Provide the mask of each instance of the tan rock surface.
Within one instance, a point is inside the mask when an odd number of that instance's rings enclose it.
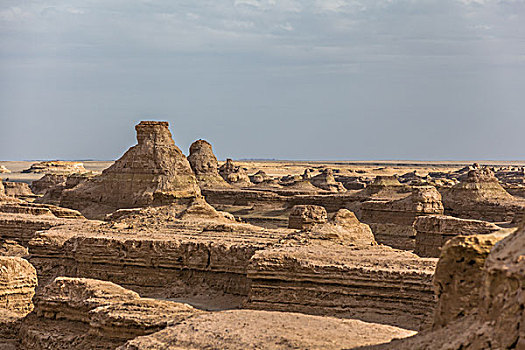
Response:
[[[226,181],[219,175],[217,159],[213,152],[211,144],[204,140],[196,140],[190,147],[190,152],[188,159],[192,169],[195,174],[201,188],[210,187],[230,187]]]
[[[87,172],[82,162],[58,161],[44,161],[36,163],[31,165],[31,167],[23,171],[25,173],[40,173],[61,174],[78,173]]]
[[[396,337],[405,337],[413,334],[413,332],[395,327],[368,323],[356,320],[344,320],[328,317],[322,317],[280,312],[275,312],[244,310],[237,310],[198,315],[184,321],[179,324],[148,336],[136,338],[118,349],[123,350],[198,349],[305,349],[348,349],[360,346],[381,343]]]
[[[60,205],[79,210],[90,217],[99,217],[119,209],[141,207],[156,204],[163,204],[188,202],[201,194],[194,174],[186,158],[175,144],[171,136],[167,122],[157,122],[143,121],[136,126],[138,144],[130,149],[117,161],[100,175],[83,182],[69,190],[65,190]]]
[[[21,315],[33,309],[32,299],[37,281],[37,277],[35,269],[29,262],[19,257],[7,256],[0,256],[0,314],[7,310]]]
[[[488,221],[461,219],[449,216],[441,215],[429,215],[427,216],[421,216],[417,217],[414,223],[414,227],[416,231],[416,238],[415,253],[420,256],[431,257],[439,257],[441,252],[441,247],[450,239],[458,235],[487,234],[500,230],[502,228]]]

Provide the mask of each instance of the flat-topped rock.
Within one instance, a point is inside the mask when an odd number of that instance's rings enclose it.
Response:
[[[292,229],[307,230],[312,228],[315,224],[324,223],[327,221],[327,213],[325,208],[321,206],[309,205],[297,205],[292,208],[289,216],[288,227]]]
[[[138,145],[132,147],[118,160],[101,174],[81,183],[69,190],[64,190],[60,205],[79,210],[90,217],[99,217],[119,209],[141,207],[156,204],[182,203],[190,201],[200,195],[200,191],[197,181],[188,161],[174,142],[169,131],[167,122],[156,122],[146,121],[138,124],[136,128]]]
[[[87,171],[84,167],[82,162],[61,161],[55,160],[57,161],[44,161],[36,163],[31,165],[31,167],[22,171],[24,173],[41,173],[48,174],[46,173],[55,174],[83,173]]]
[[[439,257],[441,251],[441,247],[450,239],[459,235],[472,235],[487,234],[501,230],[501,227],[489,222],[478,220],[461,219],[449,216],[441,215],[418,216],[413,225],[416,232],[416,238],[415,253],[421,256],[430,257]]]
[[[283,312],[275,312],[248,310],[232,310],[213,313],[197,315],[178,324],[151,335],[137,338],[120,347],[120,350],[186,349],[236,349],[240,350],[251,349],[348,349],[366,345],[382,343],[392,339],[406,337],[414,332],[395,327],[364,322],[357,320],[345,320],[329,317],[323,317]]]
[[[315,176],[310,178],[310,182],[315,186],[323,190],[331,192],[345,192],[346,190],[342,183],[336,181],[333,174],[333,170],[329,168],[322,170],[321,174]]]

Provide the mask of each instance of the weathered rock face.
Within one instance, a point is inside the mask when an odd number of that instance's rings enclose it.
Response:
[[[23,171],[23,173],[42,173],[59,174],[82,173],[87,171],[81,162],[59,161],[42,161],[34,164],[29,168]]]
[[[315,206],[295,206],[289,220],[289,225],[295,226],[293,228],[300,229],[300,232],[296,232],[288,237],[293,237],[302,241],[313,240],[331,241],[350,246],[359,247],[368,247],[377,244],[369,226],[359,222],[354,213],[346,209],[340,209],[331,219],[327,221],[327,214],[323,207]]]
[[[415,236],[416,232],[413,227],[413,223],[416,217],[420,216],[436,214],[443,214],[443,206],[441,202],[441,196],[437,190],[432,186],[419,186],[413,188],[411,194],[407,197],[402,199],[390,201],[386,200],[376,200],[365,202],[361,205],[361,221],[370,225],[378,242],[389,245],[395,248],[413,250],[415,245]]]
[[[0,177],[0,198],[4,197],[5,196],[6,196],[4,185],[2,180]]]
[[[310,180],[313,185],[327,191],[334,192],[345,192],[346,190],[342,183],[336,181],[333,174],[333,170],[329,168],[324,169],[322,173],[311,178]]]
[[[30,188],[28,184],[21,182],[4,182],[3,185],[5,190],[5,194],[8,196],[15,197],[25,197],[32,196],[34,195]]]
[[[309,349],[316,350],[352,348],[385,342],[393,338],[410,336],[413,332],[390,326],[368,323],[356,320],[343,320],[335,318],[314,316],[283,312],[273,312],[249,310],[230,310],[216,313],[203,313],[187,319],[178,324],[148,336],[140,337],[130,341],[118,349],[123,350],[185,349],[227,349],[234,350],[257,349],[265,350],[274,349]]]
[[[480,167],[469,171],[467,175],[462,179],[460,183],[448,189],[443,191],[443,202],[446,214],[462,218],[483,220],[493,222],[498,222],[511,221],[517,213],[521,213],[525,206],[525,202],[517,199],[504,190],[491,170],[486,167]]]
[[[303,230],[307,230],[312,228],[316,224],[322,223],[326,223],[327,219],[327,213],[325,208],[321,206],[309,205],[298,205],[293,207],[290,213],[289,219],[288,228]]]
[[[439,257],[441,253],[441,247],[450,239],[459,235],[488,234],[502,229],[495,224],[484,221],[476,220],[461,219],[449,216],[441,215],[429,215],[417,217],[414,223],[414,227],[416,231],[416,238],[415,253],[420,256],[429,257]]]
[[[398,197],[403,194],[410,193],[410,187],[406,185],[400,183],[395,176],[377,176],[372,183],[367,186],[362,192],[361,197],[373,197],[379,199],[392,199]]]
[[[61,206],[77,209],[91,217],[98,217],[122,208],[142,207],[154,204],[185,203],[192,200],[201,194],[194,174],[186,158],[174,143],[167,122],[159,122],[143,121],[136,126],[138,144],[130,149],[118,160],[101,174],[63,192]]]
[[[211,144],[204,140],[196,140],[190,147],[190,153],[188,157],[188,160],[195,174],[201,188],[212,187],[229,187],[223,178],[219,175],[218,168],[218,162],[213,152]]]
[[[260,170],[250,177],[251,182],[255,184],[260,184],[264,182],[267,182],[271,180],[271,177],[266,174],[267,173],[262,170]]]
[[[22,314],[31,311],[33,306],[32,299],[37,282],[37,277],[35,269],[31,264],[22,258],[10,256],[0,256],[0,314],[6,311]]]
[[[251,185],[250,180],[245,170],[241,167],[237,166],[233,163],[232,159],[227,159],[227,161],[219,168],[219,172],[223,179],[229,183],[239,186],[247,186]]]
[[[356,318],[369,322],[379,322],[416,330],[423,324],[427,323],[435,305],[432,282],[435,259],[424,259],[408,252],[397,251],[385,246],[373,246],[352,248],[333,242],[325,242],[306,245],[260,250],[252,257],[248,271],[248,277],[252,282],[250,293],[246,306],[250,308],[298,312]]]
[[[136,337],[153,333],[162,329],[172,322],[176,323],[199,312],[188,305],[173,302],[142,298],[136,293],[109,282],[90,279],[61,277],[56,279],[40,291],[35,298],[35,311],[23,321],[19,334],[21,349],[114,349],[128,340]]]
[[[435,281],[439,298],[433,329],[403,340],[398,340],[381,346],[373,347],[375,349],[470,349],[474,350],[489,349],[525,349],[525,302],[523,298],[525,291],[525,272],[523,255],[525,257],[525,229],[523,226],[512,234],[498,233],[474,236],[461,236],[451,239],[445,246],[436,271]]]
[[[46,174],[38,180],[33,181],[31,184],[31,190],[36,194],[45,194],[49,190],[55,187],[60,186],[64,186],[68,176],[64,174]]]

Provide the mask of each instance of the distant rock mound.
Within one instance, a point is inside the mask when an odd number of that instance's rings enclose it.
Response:
[[[11,173],[11,170],[10,170],[3,165],[0,165],[0,173]]]
[[[271,180],[271,177],[266,174],[267,173],[262,170],[258,170],[254,175],[250,176],[250,179],[252,183],[256,184],[260,184],[264,182],[267,182]]]
[[[34,164],[29,168],[22,171],[22,173],[32,173],[59,174],[82,173],[87,171],[84,167],[83,162],[59,161],[43,161]]]
[[[491,169],[487,167],[474,167],[459,183],[448,189],[442,191],[443,202],[446,214],[462,218],[484,220],[492,222],[500,222],[511,221],[515,215],[525,209],[525,201],[519,200],[508,193],[501,185]]]
[[[218,168],[218,162],[216,157],[213,152],[212,145],[208,142],[204,140],[196,140],[190,147],[190,153],[188,157],[188,160],[201,188],[216,187],[229,187],[228,183],[219,175]]]
[[[134,208],[157,204],[188,203],[200,195],[200,189],[194,174],[186,158],[175,144],[170,133],[167,122],[142,121],[136,127],[138,145],[132,147],[110,167],[103,171],[101,175],[89,179],[69,190],[64,190],[60,205],[70,208],[77,209],[91,217],[98,217],[122,208]]]
[[[327,223],[327,213],[325,208],[321,206],[311,205],[297,205],[292,208],[289,217],[289,221],[288,228],[294,229],[305,230],[311,229],[314,225],[318,224]]]
[[[310,179],[311,183],[315,186],[321,189],[332,192],[345,192],[346,190],[342,183],[336,181],[333,174],[333,170],[329,168],[322,170],[321,174],[315,176]]]
[[[234,164],[232,159],[227,159],[225,163],[219,168],[219,172],[223,179],[229,183],[239,186],[247,186],[251,185],[250,180],[246,172],[246,170],[241,167]]]

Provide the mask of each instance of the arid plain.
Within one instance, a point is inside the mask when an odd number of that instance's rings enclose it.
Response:
[[[194,141],[188,152],[177,147],[166,122],[144,121],[135,126],[138,142],[116,161],[0,161],[0,216],[0,349],[450,349],[525,349],[525,232],[523,218],[525,207],[525,162],[467,161],[463,162],[389,161],[217,161],[212,145],[203,140]]]

